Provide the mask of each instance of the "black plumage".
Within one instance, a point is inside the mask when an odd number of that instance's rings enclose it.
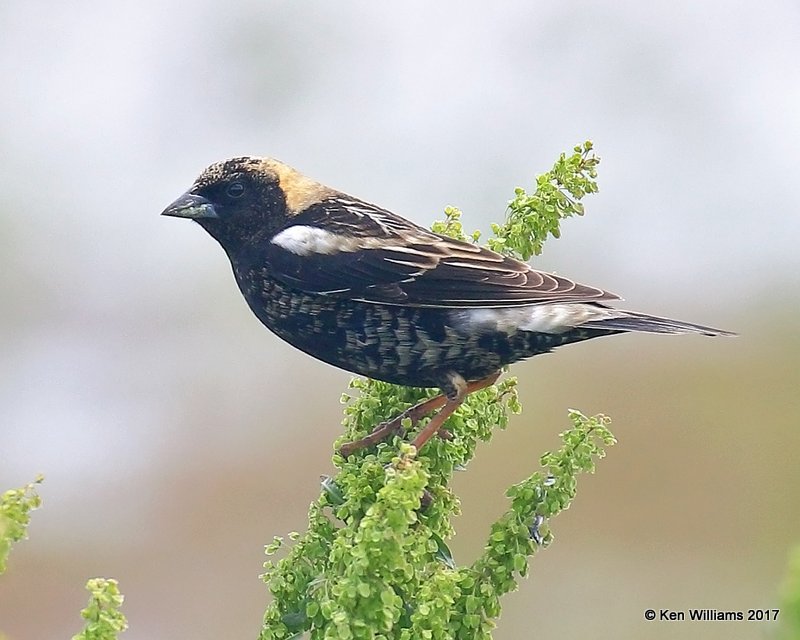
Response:
[[[472,244],[438,235],[388,211],[314,182],[286,165],[272,159],[241,157],[209,166],[189,190],[166,209],[163,214],[194,219],[219,241],[231,261],[236,280],[253,313],[275,334],[310,355],[348,371],[401,385],[441,388],[447,397],[425,409],[445,407],[415,441],[419,447],[460,403],[466,393],[491,383],[503,366],[568,343],[623,332],[730,334],[713,328],[615,309],[606,304],[619,296],[557,276],[534,270],[527,264]]]

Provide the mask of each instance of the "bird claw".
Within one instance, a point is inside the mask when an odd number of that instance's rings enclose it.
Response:
[[[382,422],[375,427],[372,432],[359,439],[345,443],[339,448],[339,453],[345,458],[360,450],[377,444],[395,435],[399,435],[405,431],[403,423],[407,418],[410,422],[410,428],[413,429],[422,418],[445,404],[446,399],[442,394],[423,401],[407,409],[391,420]]]
[[[368,434],[360,439],[344,443],[339,449],[339,453],[346,458],[360,450],[377,444],[394,435],[402,433],[404,429],[403,423],[407,418],[411,423],[410,428],[414,428],[422,418],[437,410],[430,422],[412,443],[419,450],[432,435],[437,435],[444,440],[451,440],[454,436],[448,431],[442,429],[442,425],[461,403],[466,395],[475,391],[488,387],[496,381],[501,372],[498,371],[483,379],[467,383],[460,376],[451,382],[459,383],[456,397],[450,398],[444,394],[440,394],[422,401],[406,410],[392,420],[381,423]]]
[[[424,402],[408,409],[396,417],[388,421],[381,422],[367,435],[359,439],[344,443],[339,449],[339,453],[345,458],[360,450],[377,444],[386,440],[395,435],[398,435],[404,431],[403,421],[408,418],[411,422],[411,428],[415,427],[417,422],[424,416],[417,416],[414,410],[419,408]]]

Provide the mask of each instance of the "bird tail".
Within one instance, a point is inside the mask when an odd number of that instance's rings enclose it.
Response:
[[[683,334],[692,333],[710,336],[735,336],[735,333],[710,327],[641,313],[624,311],[624,315],[593,320],[581,324],[580,327],[625,331],[664,334]]]

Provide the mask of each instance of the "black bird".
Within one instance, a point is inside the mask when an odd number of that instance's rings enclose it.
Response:
[[[573,342],[630,331],[669,334],[694,333],[713,336],[733,334],[713,328],[609,307],[608,302],[619,298],[612,293],[533,269],[527,264],[478,246],[436,234],[391,212],[315,182],[276,159],[241,157],[210,165],[187,192],[165,209],[163,215],[193,219],[221,244],[231,262],[236,281],[252,311],[267,328],[297,348],[325,362],[354,373],[400,385],[439,388],[443,394],[418,405],[363,440],[342,448],[345,455],[386,435],[406,415],[414,420],[441,408],[413,442],[421,448],[469,393],[494,383],[503,366]]]

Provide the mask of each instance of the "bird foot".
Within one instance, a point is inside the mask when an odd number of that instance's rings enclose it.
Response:
[[[414,405],[393,419],[379,424],[371,433],[357,440],[345,443],[339,448],[339,453],[346,458],[359,450],[373,446],[396,434],[402,433],[403,427],[402,423],[406,419],[410,419],[412,429],[424,417],[434,411],[438,411],[413,442],[418,451],[432,435],[438,435],[447,441],[453,438],[450,432],[442,429],[444,422],[458,407],[469,393],[488,387],[496,381],[501,372],[499,371],[483,379],[467,383],[461,379],[462,384],[453,398],[449,398],[444,394],[440,394]]]
[[[345,458],[359,450],[373,446],[403,431],[403,420],[410,419],[412,429],[423,417],[445,405],[447,401],[445,395],[441,394],[431,398],[427,399],[409,408],[391,420],[382,422],[367,435],[357,440],[345,443],[339,448],[339,453]]]

